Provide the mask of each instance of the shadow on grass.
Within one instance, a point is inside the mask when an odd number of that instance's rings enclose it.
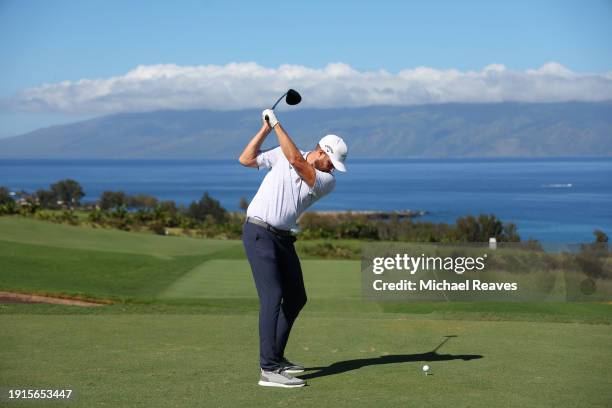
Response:
[[[389,355],[372,358],[355,359],[335,362],[325,367],[310,367],[305,370],[319,370],[315,372],[303,375],[299,375],[300,378],[305,380],[325,376],[339,374],[368,366],[397,363],[402,363],[422,361],[430,362],[437,361],[462,360],[466,361],[483,358],[483,355],[471,354],[461,354],[457,355],[447,354],[439,354],[437,351],[451,338],[458,337],[455,335],[449,335],[436,347],[431,351],[425,353],[415,354],[409,354]]]

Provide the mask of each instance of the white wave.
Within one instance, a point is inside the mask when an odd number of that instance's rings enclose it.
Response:
[[[552,184],[545,184],[541,186],[544,188],[572,188],[574,184],[570,183],[554,183]]]

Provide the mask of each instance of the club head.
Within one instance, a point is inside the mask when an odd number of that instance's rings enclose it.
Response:
[[[296,91],[292,89],[289,89],[286,95],[285,99],[287,104],[290,105],[296,105],[300,103],[301,101],[301,95]]]

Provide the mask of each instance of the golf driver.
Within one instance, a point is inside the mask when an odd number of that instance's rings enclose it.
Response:
[[[286,103],[289,105],[296,105],[300,103],[301,101],[301,96],[298,92],[293,89],[289,89],[286,93],[281,96],[272,107],[271,109],[274,110],[275,108],[282,99],[285,98]],[[268,120],[268,118],[266,115],[265,119]]]

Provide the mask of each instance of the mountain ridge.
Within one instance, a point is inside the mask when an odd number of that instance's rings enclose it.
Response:
[[[404,107],[384,106],[320,109],[286,108],[277,113],[280,122],[302,150],[310,150],[322,136],[331,132],[346,139],[351,157],[369,158],[504,157],[612,156],[612,101],[601,102],[526,103],[522,102],[484,103],[455,103]],[[260,111],[252,109],[228,111],[194,110],[161,110],[149,112],[116,113],[66,125],[56,125],[0,140],[0,158],[66,158],[101,159],[105,158],[144,159],[159,159],[236,158],[261,125]],[[267,137],[264,148],[279,144],[273,133]]]

